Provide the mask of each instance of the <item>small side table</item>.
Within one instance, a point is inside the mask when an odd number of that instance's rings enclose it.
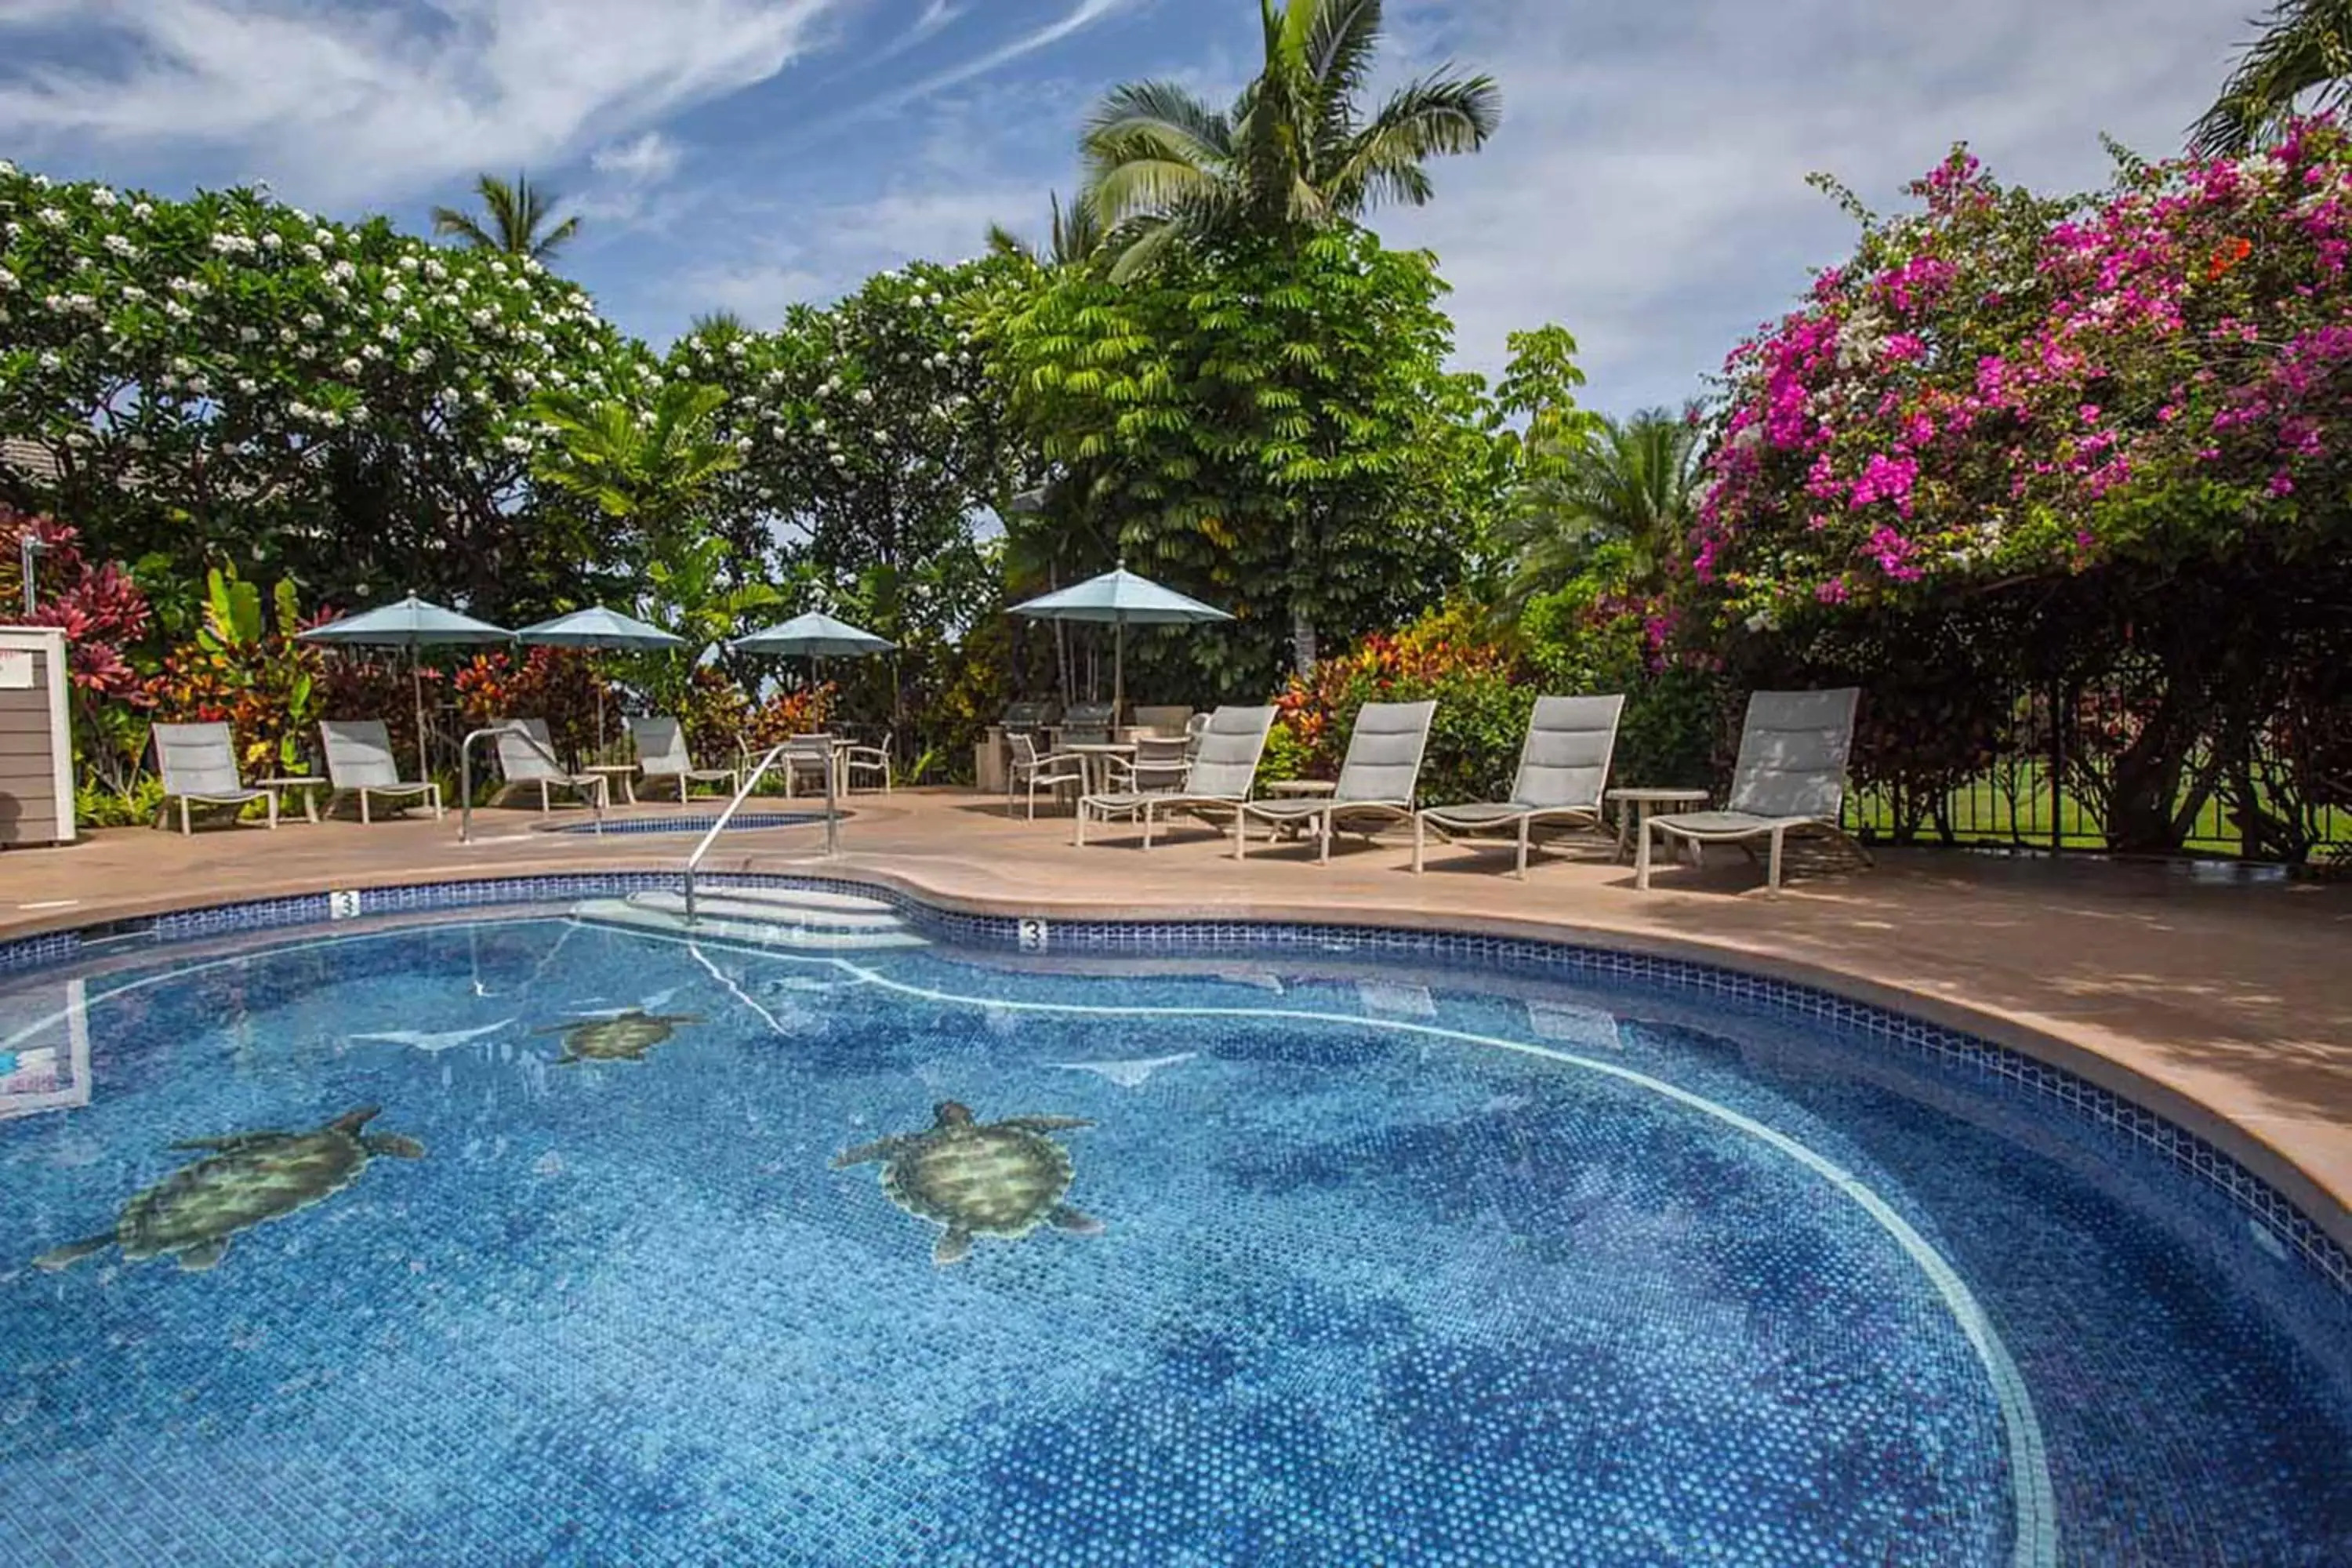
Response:
[[[1269,796],[1288,797],[1311,797],[1330,795],[1336,791],[1336,781],[1309,779],[1291,779],[1269,782],[1265,787]]]
[[[261,787],[281,795],[288,791],[297,792],[307,821],[314,825],[320,821],[315,791],[330,789],[330,781],[324,778],[303,775],[268,776],[258,781]]]
[[[1622,862],[1631,859],[1634,832],[1645,832],[1647,820],[1661,809],[1689,805],[1705,806],[1711,794],[1704,789],[1678,788],[1618,788],[1606,791],[1604,800],[1618,805],[1617,859]]]
[[[638,771],[636,764],[593,764],[583,770],[586,773],[602,777],[605,783],[606,806],[610,805],[610,794],[616,780],[623,790],[627,805],[637,805],[634,791],[634,779]]]

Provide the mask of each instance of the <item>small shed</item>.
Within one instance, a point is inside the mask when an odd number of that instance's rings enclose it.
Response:
[[[0,626],[0,847],[63,844],[75,839],[73,761],[68,713],[70,690],[65,638],[62,630],[47,627]]]

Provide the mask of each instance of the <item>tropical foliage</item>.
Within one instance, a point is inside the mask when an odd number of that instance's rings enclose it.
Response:
[[[2352,103],[2352,0],[2278,0],[2263,21],[2261,33],[2243,49],[2216,101],[2192,130],[2192,149],[2208,156],[2244,153],[2284,129],[2298,107],[2315,111],[2339,112]]]

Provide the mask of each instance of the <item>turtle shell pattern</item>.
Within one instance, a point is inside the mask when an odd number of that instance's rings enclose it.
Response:
[[[593,1060],[640,1060],[646,1050],[669,1039],[678,1026],[701,1022],[699,1015],[657,1015],[634,1008],[614,1016],[579,1020],[540,1031],[562,1034],[562,1061]]]
[[[887,1194],[905,1211],[958,1230],[1011,1237],[1024,1236],[1049,1215],[1072,1184],[1075,1167],[1067,1149],[1042,1133],[1002,1124],[941,1126],[906,1140],[887,1163],[880,1182]]]

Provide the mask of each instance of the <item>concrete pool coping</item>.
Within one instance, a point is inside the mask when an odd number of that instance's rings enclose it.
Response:
[[[1664,874],[1645,896],[1597,843],[1539,860],[1524,885],[1504,874],[1498,856],[1438,850],[1426,877],[1411,877],[1404,847],[1345,848],[1323,869],[1296,853],[1269,852],[1236,865],[1206,833],[1193,832],[1143,855],[1129,838],[1073,849],[1067,817],[1007,821],[1000,799],[943,790],[856,796],[839,859],[821,860],[812,832],[782,827],[721,843],[706,864],[710,871],[832,877],[877,884],[954,913],[1057,920],[1216,921],[1387,928],[1559,942],[1716,964],[1818,989],[1976,1037],[2058,1067],[2164,1117],[2237,1159],[2352,1252],[2352,888],[2204,879],[2172,866],[2009,859],[1937,852],[1888,853],[1875,870],[1820,873],[1769,899],[1738,856]],[[457,845],[454,819],[170,834],[111,829],[74,848],[0,855],[0,942],[199,907],[331,890],[584,872],[677,871],[684,847],[664,834],[576,836],[538,832],[536,813],[477,814],[477,844]],[[667,815],[658,805],[619,815],[626,820]]]

